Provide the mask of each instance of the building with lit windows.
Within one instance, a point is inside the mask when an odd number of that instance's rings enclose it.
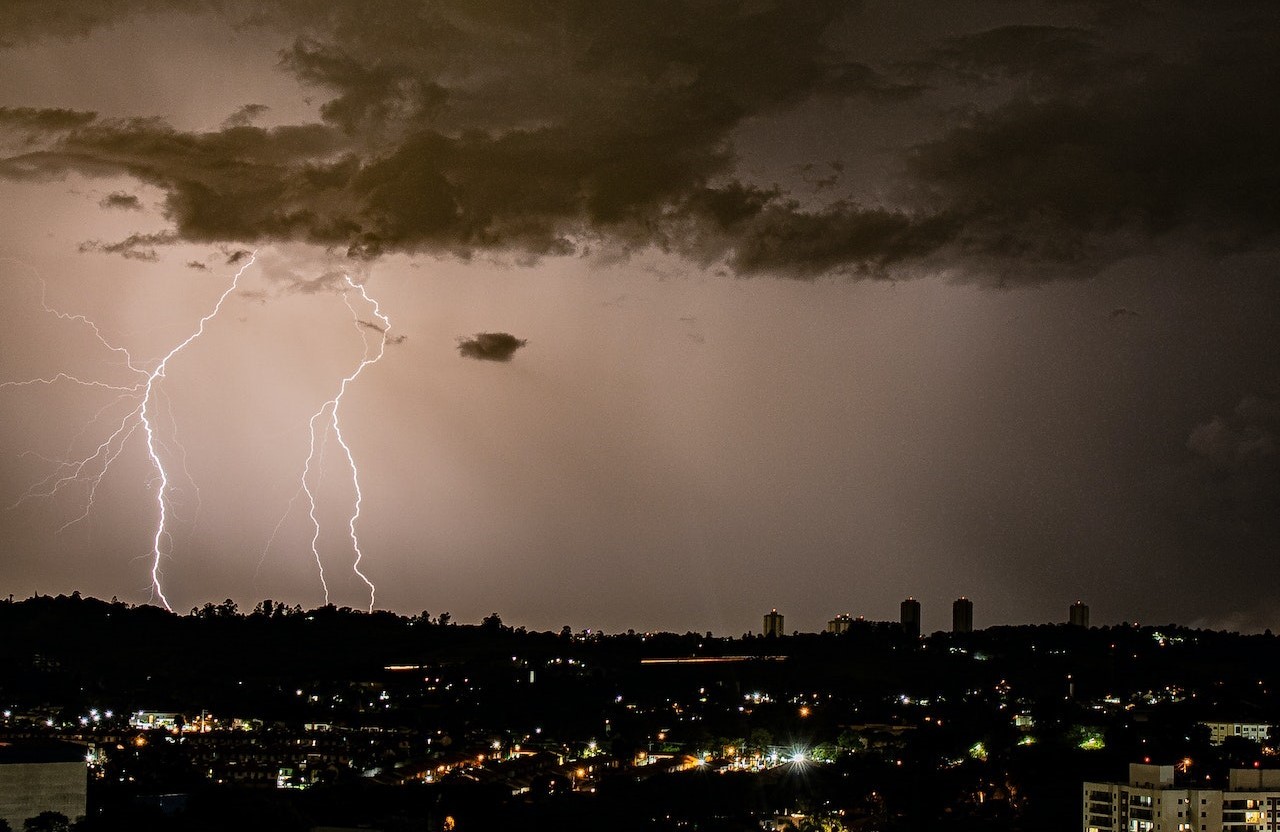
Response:
[[[848,614],[839,614],[828,622],[826,630],[828,633],[837,634],[847,633],[849,630],[853,621],[852,617]]]
[[[1082,832],[1260,832],[1280,829],[1280,770],[1234,769],[1229,772],[1227,790],[1181,787],[1175,784],[1174,766],[1130,764],[1129,782],[1124,784],[1087,782],[1083,784]]]
[[[1260,743],[1269,741],[1271,737],[1271,728],[1269,724],[1259,723],[1219,722],[1208,721],[1200,723],[1210,729],[1210,744],[1215,745],[1221,745],[1229,736]]]

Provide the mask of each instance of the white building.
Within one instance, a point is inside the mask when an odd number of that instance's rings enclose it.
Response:
[[[168,730],[175,730],[183,719],[181,714],[170,712],[149,711],[145,710],[133,713],[130,718],[130,727],[142,730],[156,728]]]
[[[1129,782],[1125,784],[1085,782],[1083,786],[1082,832],[1273,832],[1280,829],[1280,770],[1235,769],[1230,771],[1227,790],[1174,786],[1174,766],[1131,764]]]
[[[1267,742],[1270,738],[1271,728],[1269,724],[1228,722],[1206,722],[1200,723],[1210,729],[1210,742],[1214,745],[1221,745],[1227,737],[1237,737],[1256,742]]]

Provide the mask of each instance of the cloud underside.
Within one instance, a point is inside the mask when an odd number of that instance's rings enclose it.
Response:
[[[109,120],[67,110],[0,109],[0,129],[22,136],[18,150],[0,161],[0,176],[16,179],[126,174],[161,190],[175,241],[226,242],[309,241],[368,257],[391,251],[508,252],[532,256],[566,254],[600,243],[631,249],[650,246],[742,272],[806,277],[833,272],[886,276],[931,269],[1028,281],[1085,273],[1112,259],[1166,245],[1193,245],[1217,254],[1274,247],[1280,214],[1280,156],[1272,150],[1280,109],[1280,25],[1270,8],[1224,6],[1219,30],[1174,53],[1115,47],[1100,28],[1036,26],[1003,27],[938,42],[909,62],[873,68],[825,40],[844,4],[686,3],[557,4],[537,12],[520,3],[384,3],[373,6],[296,0],[257,22],[303,33],[281,57],[281,68],[329,95],[320,123],[263,129],[249,123],[262,106],[246,104],[215,131],[189,134],[155,119]],[[881,205],[836,198],[819,205],[802,203],[776,185],[739,179],[733,132],[748,119],[779,118],[811,99],[856,100],[869,108],[897,106],[933,90],[977,91],[1007,88],[992,105],[949,117],[941,129],[900,149],[898,178],[884,184]],[[43,37],[38,20],[0,15],[15,40]],[[101,24],[86,11],[64,15],[68,34]]]
[[[1208,544],[1238,551],[1262,552],[1271,557],[1280,545],[1280,400],[1256,396],[1243,398],[1230,416],[1219,416],[1197,427],[1188,437],[1187,448],[1194,455],[1190,470],[1191,496],[1184,508],[1183,521]]]
[[[485,333],[458,338],[458,350],[462,357],[485,361],[508,362],[513,358],[516,351],[526,345],[527,341],[504,332]]]

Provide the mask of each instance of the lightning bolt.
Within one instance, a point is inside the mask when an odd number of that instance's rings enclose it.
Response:
[[[234,276],[209,313],[202,317],[194,331],[165,354],[150,371],[138,366],[129,350],[108,340],[96,323],[85,315],[62,312],[48,305],[46,285],[41,280],[41,304],[45,312],[60,320],[86,327],[104,348],[120,357],[123,365],[139,379],[134,385],[120,385],[61,372],[54,375],[0,383],[0,388],[42,386],[69,383],[85,388],[107,390],[120,394],[96,413],[69,444],[64,459],[51,461],[55,466],[51,474],[30,487],[10,508],[16,508],[28,499],[54,496],[70,483],[79,482],[89,484],[83,512],[59,528],[60,532],[87,517],[92,510],[99,485],[135,433],[141,428],[145,437],[146,452],[159,484],[156,493],[158,519],[149,556],[152,594],[168,609],[172,610],[161,583],[161,563],[166,555],[163,544],[172,539],[168,530],[171,481],[162,456],[167,447],[158,437],[154,409],[162,392],[157,383],[167,376],[169,362],[204,334],[206,327],[220,312],[225,301],[238,287],[241,276],[256,260],[256,250]],[[87,456],[71,460],[72,450],[79,439],[115,405],[129,399],[137,404],[115,424],[106,439],[98,443]],[[185,450],[182,459],[185,471]]]
[[[29,499],[54,496],[70,483],[88,481],[89,489],[85,511],[78,517],[63,525],[59,532],[87,516],[95,498],[97,486],[137,426],[132,420],[139,412],[137,407],[122,419],[106,440],[98,444],[90,455],[76,460],[70,459],[75,445],[113,406],[140,395],[144,383],[140,381],[128,386],[84,378],[63,371],[54,375],[0,383],[0,389],[36,386],[50,386],[66,383],[85,388],[115,391],[120,395],[102,407],[70,441],[62,459],[51,459],[27,452],[21,456],[36,456],[54,465],[53,473],[35,483],[8,508],[15,509]],[[147,372],[135,365],[128,351],[109,342],[95,323],[83,315],[64,313],[50,306],[47,299],[47,286],[32,267],[10,258],[4,259],[30,270],[39,280],[41,288],[40,302],[44,312],[62,321],[84,326],[90,330],[97,341],[107,349],[122,356],[124,367],[138,376],[146,377]]]
[[[218,315],[225,301],[238,287],[239,281],[244,272],[255,262],[257,254],[254,250],[247,262],[237,271],[228,287],[219,297],[212,310],[201,318],[194,332],[168,352],[157,364],[145,381],[142,402],[139,409],[139,417],[145,432],[147,453],[159,478],[159,487],[155,490],[159,517],[153,539],[151,577],[153,591],[167,609],[172,610],[161,584],[162,541],[170,537],[167,529],[168,511],[167,493],[169,486],[169,477],[157,449],[157,442],[150,412],[156,382],[166,376],[169,361],[202,336],[208,323]]]
[[[354,555],[353,570],[368,587],[370,594],[369,612],[373,611],[376,595],[376,587],[360,569],[363,556],[356,528],[360,516],[363,496],[360,486],[358,469],[351,451],[341,432],[339,417],[339,409],[348,385],[356,379],[365,368],[380,361],[385,353],[388,339],[387,334],[391,326],[389,318],[383,314],[377,301],[371,298],[362,284],[356,284],[349,276],[345,278],[349,286],[359,291],[363,299],[373,307],[373,314],[381,323],[379,345],[376,356],[370,358],[366,347],[365,356],[354,372],[343,380],[339,393],[333,400],[332,419],[334,434],[344,451],[351,469],[355,498],[352,512],[348,524]]]
[[[0,382],[0,389],[67,384],[116,394],[112,400],[99,409],[70,441],[62,459],[48,459],[54,471],[30,487],[10,508],[16,508],[28,499],[53,497],[73,482],[87,485],[87,493],[81,514],[59,527],[59,532],[90,516],[101,481],[135,435],[141,433],[151,469],[157,519],[148,554],[151,595],[171,611],[172,607],[163,587],[163,563],[172,556],[173,538],[169,528],[174,508],[174,485],[167,460],[175,456],[187,481],[196,487],[186,467],[186,451],[177,440],[172,404],[162,385],[173,361],[188,347],[203,336],[230,296],[238,290],[242,276],[256,261],[256,250],[234,275],[229,284],[189,334],[155,362],[137,362],[129,350],[110,341],[95,322],[85,315],[67,313],[49,306],[46,287],[41,280],[41,304],[45,312],[65,322],[84,327],[135,379],[134,384],[123,384],[62,372],[23,380]],[[374,610],[377,588],[361,568],[365,557],[358,530],[363,506],[363,494],[357,460],[342,430],[341,411],[348,390],[367,368],[385,357],[392,322],[363,285],[346,276],[342,299],[363,342],[363,353],[357,365],[342,379],[334,396],[322,404],[309,420],[310,443],[298,491],[290,501],[287,516],[298,496],[306,493],[312,529],[310,544],[327,604],[330,594],[319,546],[321,531],[316,492],[321,479],[324,452],[330,433],[338,443],[350,471],[354,497],[346,525],[353,557],[352,570],[369,591],[369,611]],[[73,449],[94,426],[107,420],[107,436],[79,458],[74,458]],[[362,319],[351,297],[353,291],[370,307],[377,324]],[[263,551],[264,560],[285,518],[281,517]],[[107,414],[127,401],[128,411],[118,418]],[[376,350],[367,335],[370,330],[377,332]]]
[[[344,276],[347,287],[358,292],[363,300],[370,305],[379,324],[375,325],[362,321],[347,292],[343,291],[343,300],[351,313],[353,322],[364,343],[364,351],[360,362],[341,382],[335,395],[320,406],[308,420],[309,448],[304,464],[299,487],[290,501],[285,513],[277,523],[262,553],[259,569],[298,496],[306,494],[311,529],[310,550],[316,565],[326,604],[330,603],[330,591],[319,546],[322,530],[318,514],[316,490],[322,478],[321,470],[328,437],[332,433],[342,450],[351,473],[351,479],[355,494],[352,509],[347,521],[348,534],[354,556],[352,569],[369,591],[369,612],[373,611],[376,600],[376,586],[360,568],[364,557],[357,527],[361,514],[363,499],[358,466],[352,451],[342,432],[340,417],[341,406],[349,386],[356,381],[366,368],[379,362],[384,356],[389,340],[390,320],[381,310],[379,303],[369,295],[364,285]],[[377,350],[372,355],[365,332],[371,329],[379,334]]]

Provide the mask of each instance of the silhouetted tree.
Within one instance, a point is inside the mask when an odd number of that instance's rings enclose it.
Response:
[[[70,825],[69,819],[61,813],[53,811],[45,811],[34,817],[26,819],[23,824],[24,832],[68,832]]]

